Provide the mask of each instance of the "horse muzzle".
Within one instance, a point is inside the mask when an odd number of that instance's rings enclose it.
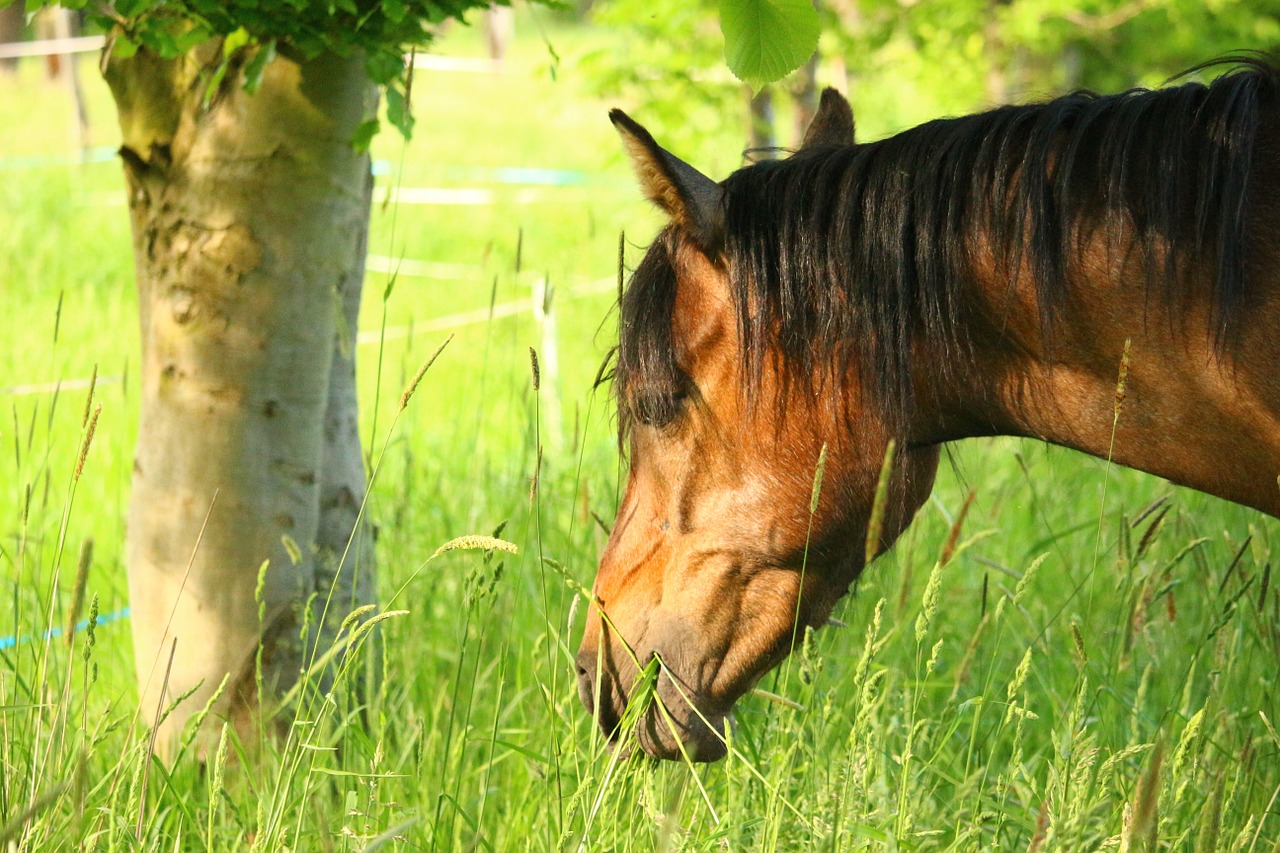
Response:
[[[730,707],[720,708],[710,702],[664,663],[660,663],[656,680],[645,707],[634,709],[638,716],[633,727],[623,727],[629,700],[636,694],[640,676],[636,672],[625,689],[616,673],[609,666],[598,667],[598,651],[585,648],[578,653],[577,666],[579,697],[613,748],[630,749],[636,742],[646,754],[659,759],[710,762],[723,758],[727,752],[726,727],[731,722]]]

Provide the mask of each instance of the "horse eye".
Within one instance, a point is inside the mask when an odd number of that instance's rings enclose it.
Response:
[[[636,421],[649,426],[660,427],[670,424],[680,413],[688,396],[687,390],[681,388],[657,392],[642,393],[635,398],[632,408]]]

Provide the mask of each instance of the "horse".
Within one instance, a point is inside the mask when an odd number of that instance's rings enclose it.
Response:
[[[844,97],[828,88],[800,147],[785,159],[756,161],[717,183],[660,146],[647,130],[618,109],[610,113],[645,194],[669,219],[634,271],[620,302],[620,335],[612,370],[622,448],[630,456],[627,486],[600,562],[577,662],[579,697],[612,742],[633,692],[653,696],[633,724],[639,747],[658,758],[714,761],[726,752],[725,729],[733,704],[786,655],[808,626],[820,627],[872,556],[890,547],[929,496],[943,444],[973,436],[1018,435],[1080,450],[1280,517],[1280,88],[1280,66],[1266,56],[1236,56],[1215,80],[1104,96],[1088,92],[926,123],[877,142],[855,142],[853,112]]]

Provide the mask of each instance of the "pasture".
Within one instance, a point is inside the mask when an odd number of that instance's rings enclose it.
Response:
[[[504,73],[421,72],[415,85],[417,131],[408,145],[388,132],[375,141],[376,185],[365,300],[358,337],[364,436],[374,477],[368,511],[377,528],[382,652],[376,673],[352,670],[330,699],[302,706],[287,737],[244,750],[230,737],[203,762],[187,749],[170,766],[150,759],[149,728],[159,709],[137,708],[121,549],[137,409],[137,307],[112,104],[89,59],[81,66],[93,127],[88,163],[65,154],[70,102],[28,62],[16,84],[0,79],[0,281],[5,323],[0,370],[0,842],[22,849],[311,850],[979,850],[1280,850],[1280,578],[1273,578],[1275,522],[1259,514],[1064,450],[1001,438],[957,445],[914,525],[835,611],[840,623],[817,633],[740,704],[729,759],[693,768],[610,753],[577,698],[573,657],[583,625],[579,586],[589,584],[625,479],[608,388],[592,389],[598,368],[615,339],[619,234],[630,267],[662,221],[640,196],[605,112],[616,103],[589,88],[576,64],[605,35],[527,27]],[[698,114],[701,150],[678,152],[719,178],[739,163],[739,123]],[[558,376],[551,382],[548,339],[532,314],[537,281],[553,286]],[[519,553],[436,550],[459,536],[499,532]],[[437,46],[440,54],[479,55],[479,34],[457,29]],[[853,96],[862,138],[892,131]],[[417,369],[452,334],[401,413],[400,396]],[[541,352],[541,387],[535,393],[528,348]],[[364,709],[352,706],[352,691],[375,682]],[[85,413],[102,405],[91,433]]]

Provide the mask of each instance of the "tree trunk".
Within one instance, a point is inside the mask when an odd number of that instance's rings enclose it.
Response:
[[[14,3],[0,8],[0,45],[22,42],[26,24],[25,11],[25,3]],[[15,58],[0,59],[0,72],[13,74],[17,72],[19,60]]]
[[[486,9],[484,16],[484,20],[490,59],[498,63],[504,62],[511,42],[514,40],[515,30],[514,10],[509,6],[500,6],[495,4]]]
[[[373,563],[369,538],[357,520],[367,487],[357,429],[354,348],[371,193],[370,159],[354,151],[350,140],[374,106],[375,91],[364,73],[362,58],[275,59],[268,65],[256,95],[244,91],[235,59],[215,92],[206,83],[222,54],[221,44],[212,43],[172,61],[140,51],[130,59],[111,58],[106,72],[119,112],[132,223],[142,331],[141,413],[126,542],[134,646],[144,716],[190,692],[162,724],[158,739],[164,749],[230,677],[214,712],[252,735],[255,708],[295,684],[314,642],[324,650],[342,616],[372,599]],[[299,638],[308,601],[317,615],[329,604],[323,631],[313,619],[306,642]],[[172,641],[177,648],[167,685],[163,683]],[[260,686],[256,661],[260,642],[263,649]]]
[[[71,96],[74,114],[72,118],[68,137],[71,150],[81,154],[86,150],[89,131],[89,119],[74,52],[63,54],[53,54],[48,57],[50,76],[61,81]],[[57,7],[43,9],[40,14],[41,26],[46,30],[45,37],[64,42],[79,34],[79,29],[75,15],[71,10]]]
[[[766,159],[775,159],[777,155],[777,142],[775,130],[775,117],[772,87],[766,86],[754,95],[749,88],[744,85],[743,89],[749,100],[749,141],[748,148],[755,160]]]
[[[793,143],[798,149],[817,112],[819,100],[817,80],[818,54],[816,50],[808,61],[795,73],[792,91],[793,103]]]
[[[799,147],[817,111],[819,96],[817,84],[817,75],[819,60],[819,50],[815,50],[806,63],[792,75],[790,87],[793,103],[792,119],[794,123],[792,127],[794,146]],[[823,9],[821,0],[813,0],[814,10],[821,14]]]

